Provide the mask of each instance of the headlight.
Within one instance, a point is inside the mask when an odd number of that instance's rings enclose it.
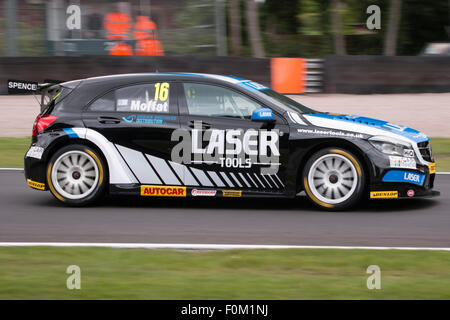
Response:
[[[369,142],[379,151],[385,154],[394,155],[405,157],[414,157],[415,154],[412,148],[411,144],[391,138],[382,136],[377,136],[369,139]]]

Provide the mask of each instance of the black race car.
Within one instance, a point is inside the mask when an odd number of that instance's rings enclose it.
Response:
[[[69,205],[84,205],[92,203],[108,192],[112,195],[129,194],[152,197],[293,197],[304,190],[308,198],[319,207],[332,210],[349,208],[364,196],[374,199],[430,196],[437,195],[438,191],[432,191],[435,174],[435,167],[428,137],[415,130],[383,121],[358,116],[317,112],[256,82],[229,76],[176,73],[156,73],[152,74],[129,74],[89,78],[42,87],[42,111],[34,123],[31,147],[25,157],[25,174],[28,185],[39,190],[49,190],[59,200]]]

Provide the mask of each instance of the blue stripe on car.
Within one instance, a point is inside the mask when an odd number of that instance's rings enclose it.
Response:
[[[410,183],[422,186],[424,183],[426,175],[421,173],[416,172],[400,170],[390,170],[383,176],[382,181],[385,182],[403,182]]]
[[[78,138],[78,134],[71,128],[64,128],[63,130],[69,137],[70,138]]]
[[[405,137],[417,143],[426,141],[430,140],[426,135],[414,129],[390,123],[386,121],[365,117],[352,115],[345,115],[326,113],[317,113],[315,114],[308,114],[308,116],[312,116],[316,117],[329,119],[333,120],[350,122],[358,124],[365,125],[378,128],[379,129],[391,132]]]

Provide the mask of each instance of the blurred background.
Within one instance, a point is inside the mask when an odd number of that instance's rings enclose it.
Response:
[[[387,120],[419,129],[433,136],[450,137],[450,128],[443,119],[450,119],[450,0],[172,0],[131,0],[127,1],[85,0],[0,0],[0,105],[18,120],[0,120],[0,136],[26,136],[38,110],[31,96],[7,96],[7,79],[16,79],[40,82],[47,80],[65,81],[88,77],[122,73],[145,72],[197,72],[233,75],[259,82],[321,111],[361,114]],[[23,112],[19,115],[14,113],[18,105]]]
[[[145,39],[159,41],[163,54],[183,54],[258,57],[286,56],[318,58],[329,54],[370,55],[418,55],[428,53],[450,55],[448,45],[436,45],[426,51],[427,44],[434,42],[448,42],[450,18],[449,1],[443,0],[279,0],[134,0],[127,1],[86,0],[2,0],[3,7],[0,14],[0,56],[69,56],[110,54],[115,41],[122,40],[136,49],[136,42]],[[374,4],[381,9],[379,29],[369,29],[366,24],[369,17],[366,9]],[[135,30],[142,30],[143,35]]]
[[[449,175],[437,175],[436,188],[442,192],[440,199],[422,201],[365,203],[359,211],[334,213],[313,211],[304,198],[287,201],[210,202],[149,202],[117,199],[92,209],[65,208],[55,205],[51,195],[36,194],[23,182],[23,158],[29,147],[33,122],[41,110],[33,95],[8,95],[7,81],[11,79],[31,82],[62,81],[112,74],[140,72],[195,72],[233,75],[265,84],[315,110],[361,115],[385,120],[417,129],[430,136],[438,172],[450,171],[450,0],[89,0],[0,0],[0,172],[2,208],[0,212],[0,241],[143,242],[330,245],[448,247],[450,226],[449,205]],[[121,299],[125,298],[182,299],[350,299],[449,299],[450,259],[448,252],[383,250],[276,250],[208,251],[120,250],[101,248],[0,248],[0,299]],[[75,263],[83,268],[83,290],[67,290],[65,269]],[[366,286],[366,268],[374,263],[383,269],[382,290],[368,290]]]

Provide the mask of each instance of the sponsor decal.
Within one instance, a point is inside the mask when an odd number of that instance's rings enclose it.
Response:
[[[383,178],[382,181],[387,182],[405,182],[414,184],[422,186],[425,180],[426,175],[425,174],[407,171],[397,170],[391,170],[386,173]]]
[[[413,197],[415,195],[415,191],[412,189],[411,189],[407,191],[407,196],[409,197]]]
[[[173,186],[169,186],[147,185],[142,185],[141,188],[141,196],[149,196],[170,197],[186,197],[186,187]]]
[[[254,165],[265,165],[270,167],[260,167],[261,174],[277,174],[279,165],[279,130],[275,129],[269,130],[262,129],[258,130],[252,129],[245,130],[241,129],[229,129],[225,130],[215,129],[202,130],[202,121],[194,121],[194,127],[191,132],[184,129],[177,129],[172,132],[171,141],[181,141],[172,149],[171,158],[172,162],[187,164],[217,164],[222,167],[231,168],[250,168]]]
[[[38,82],[19,80],[8,80],[8,93],[11,94],[32,93],[36,92],[38,89]]]
[[[40,160],[44,151],[44,148],[35,146],[31,146],[33,147],[30,147],[26,155],[26,157],[35,158]]]
[[[169,112],[169,106],[168,102],[158,103],[157,101],[153,100],[148,100],[144,101],[138,100],[131,100],[130,111],[142,112],[167,113]]]
[[[436,163],[430,163],[429,165],[428,163],[429,173],[431,174],[435,174],[436,172]]]
[[[150,88],[147,86],[138,86],[134,88],[132,87],[124,89],[126,93],[122,93],[127,96],[117,98],[116,104],[117,102],[117,111],[130,112],[162,113],[169,113],[169,93],[170,85],[167,81],[162,83],[155,83],[154,88],[143,91],[144,88]],[[134,90],[134,92],[128,92],[128,90]]]
[[[297,129],[298,134],[299,133],[314,134],[320,135],[335,136],[347,137],[356,138],[364,138],[364,135],[359,133],[355,133],[349,132],[339,131],[324,129]]]
[[[122,120],[128,123],[134,123],[153,124],[166,124],[166,121],[174,121],[176,120],[176,116],[151,115],[131,115],[127,117],[122,117]]]
[[[416,140],[426,141],[429,140],[428,136],[421,132],[420,132],[412,137]]]
[[[241,197],[242,195],[242,191],[240,190],[222,190],[222,193],[223,197]]]
[[[303,125],[307,125],[302,119],[298,113],[294,112],[287,112],[287,114],[292,122],[296,123],[297,124]]]
[[[252,115],[252,120],[273,120],[274,117],[273,114],[272,110],[268,108],[262,108],[254,111]]]
[[[32,187],[33,188],[41,190],[45,190],[45,184],[43,183],[32,181],[31,179],[27,179],[27,182],[28,186]]]
[[[257,83],[253,81],[246,80],[238,83],[238,85],[248,88],[252,89],[253,90],[258,90],[256,91],[268,89],[267,87],[261,84]]]
[[[315,117],[333,120],[341,121],[350,122],[361,125],[370,126],[397,134],[403,136],[416,142],[428,141],[429,139],[426,135],[416,130],[403,126],[390,123],[386,121],[365,117],[354,115],[337,115],[329,113],[317,113],[315,114],[309,114],[305,117]]]
[[[71,128],[64,128],[63,130],[69,137],[70,138],[77,138],[79,137],[77,133]]]
[[[380,198],[378,199],[385,198],[398,198],[398,191],[371,191],[370,194],[370,198]]]
[[[415,155],[414,150],[412,149],[404,149],[403,156],[406,157],[413,158]]]
[[[407,168],[416,169],[416,163],[414,159],[412,158],[396,156],[389,156],[390,163],[390,167],[399,168]]]
[[[215,190],[204,190],[194,189],[191,191],[191,195],[194,196],[209,196],[213,197],[215,196],[217,191]]]
[[[136,121],[136,117],[138,116],[135,115],[131,115],[127,117],[122,117],[122,120],[128,123],[132,123]]]

